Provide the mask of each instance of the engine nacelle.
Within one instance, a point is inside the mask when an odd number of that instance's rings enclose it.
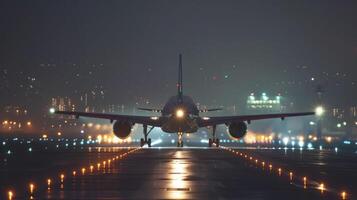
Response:
[[[230,136],[236,139],[239,139],[245,136],[247,132],[247,126],[245,122],[234,122],[229,125],[229,132]]]
[[[116,121],[113,126],[113,131],[116,136],[121,139],[125,139],[130,135],[132,126],[134,125],[128,122],[124,122]]]

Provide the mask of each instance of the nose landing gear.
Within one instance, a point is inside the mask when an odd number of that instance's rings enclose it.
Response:
[[[178,132],[178,140],[177,147],[183,147],[183,142],[182,138],[183,134],[182,132]]]
[[[141,138],[140,142],[140,146],[142,147],[146,144],[149,146],[147,147],[151,147],[151,138],[147,138],[147,137],[149,134],[154,128],[154,126],[152,126],[148,132],[147,127],[147,125],[143,125],[143,130],[144,138]]]

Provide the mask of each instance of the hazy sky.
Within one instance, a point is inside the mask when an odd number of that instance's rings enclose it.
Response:
[[[127,104],[147,98],[155,105],[163,104],[169,96],[174,95],[177,76],[178,54],[183,52],[184,76],[184,93],[191,95],[196,100],[206,104],[219,105],[244,104],[249,93],[266,91],[272,94],[281,93],[299,104],[310,106],[316,85],[323,85],[327,102],[331,104],[354,104],[357,79],[356,75],[357,53],[357,6],[355,1],[206,1],[151,1],[147,0],[109,1],[11,1],[0,1],[0,85],[1,104],[37,102],[44,105],[53,96],[74,96],[85,91],[105,91],[107,103],[121,102]]]

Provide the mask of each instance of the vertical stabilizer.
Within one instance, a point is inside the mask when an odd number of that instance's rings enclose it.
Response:
[[[182,100],[183,93],[182,78],[182,54],[179,54],[179,64],[178,79],[177,85],[178,89],[178,98],[181,103],[183,99]]]

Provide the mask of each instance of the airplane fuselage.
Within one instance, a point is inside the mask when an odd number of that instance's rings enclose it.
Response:
[[[164,107],[162,111],[162,116],[166,119],[161,128],[164,132],[173,133],[183,132],[186,133],[192,133],[197,132],[199,127],[196,120],[199,116],[199,110],[194,102],[191,97],[187,96],[181,96],[183,97],[176,96],[172,96],[167,102]]]

